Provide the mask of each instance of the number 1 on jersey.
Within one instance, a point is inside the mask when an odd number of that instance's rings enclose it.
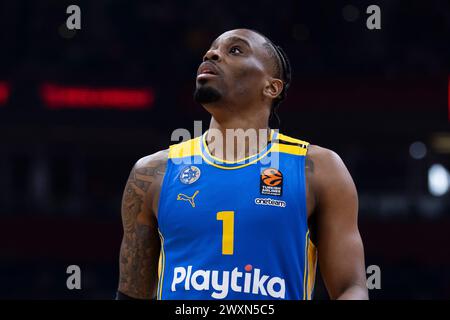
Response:
[[[222,211],[217,213],[217,220],[223,220],[222,253],[224,255],[233,255],[234,251],[234,211]]]

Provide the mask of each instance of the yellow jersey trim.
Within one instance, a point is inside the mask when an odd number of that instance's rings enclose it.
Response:
[[[242,168],[253,164],[261,159],[271,152],[276,152],[300,156],[305,156],[307,152],[307,147],[310,143],[278,133],[274,138],[274,130],[271,130],[270,139],[271,143],[267,150],[262,153],[253,155],[236,161],[229,161],[220,159],[212,155],[206,145],[206,131],[203,135],[187,141],[172,145],[169,148],[169,153],[168,158],[171,159],[193,156],[201,156],[205,162],[217,168],[229,170]],[[247,163],[243,163],[242,165],[228,166],[215,163],[213,161],[223,162],[225,164],[237,164],[245,161],[249,159],[253,159]],[[202,151],[202,144],[204,149]]]
[[[309,230],[308,230],[305,236],[305,248],[304,253],[305,251],[304,262],[304,266],[303,285],[303,300],[306,300],[307,295],[306,292],[307,287],[306,283],[306,279],[307,269],[309,265],[309,263],[307,263],[308,257],[308,250],[309,240],[308,242],[309,236]]]
[[[298,146],[279,143],[274,143],[271,149],[272,152],[276,152],[290,154],[294,155],[305,156],[307,152],[307,149]]]
[[[278,139],[281,140],[292,143],[300,144],[301,145],[308,146],[309,144],[308,142],[298,139],[287,136],[283,134],[279,133],[278,135]]]
[[[201,137],[201,136],[190,140],[169,146],[169,153],[168,158],[172,159],[175,158],[179,158],[200,155],[201,153],[200,144],[199,144]]]
[[[212,155],[209,150],[206,142],[206,138],[207,132],[205,132],[202,137],[202,142],[204,149],[204,150],[210,158],[219,162],[229,164],[236,164],[242,162],[243,162],[254,157],[258,157],[258,153],[255,154],[235,161],[221,159]],[[272,129],[271,128],[268,144],[272,141],[274,134],[274,130]],[[267,145],[262,149],[266,149]],[[264,153],[264,151],[263,151],[259,153]]]
[[[315,283],[316,268],[317,262],[317,250],[315,246],[310,239],[308,239],[309,243],[308,244],[308,275],[307,288],[307,292],[308,300],[312,300],[312,295]]]
[[[301,156],[305,156],[307,152],[307,149],[296,146],[280,144],[278,143],[273,143],[271,147],[266,152],[255,159],[247,163],[237,166],[230,167],[224,166],[214,163],[205,157],[203,153],[201,153],[202,158],[207,163],[217,168],[229,170],[242,168],[250,165],[255,163],[264,157],[271,152],[276,152],[289,154]]]
[[[202,157],[205,162],[213,166],[221,169],[230,170],[242,168],[252,164],[256,162],[262,158],[271,151],[269,149],[265,154],[258,158],[248,163],[237,166],[229,167],[216,164],[212,162],[208,159],[202,154]]]
[[[161,248],[158,266],[158,279],[159,277],[158,283],[157,296],[157,300],[162,300],[162,291],[164,278],[165,260],[164,242],[164,238],[159,230],[158,231],[161,242]]]

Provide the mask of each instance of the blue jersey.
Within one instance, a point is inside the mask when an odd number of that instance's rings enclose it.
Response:
[[[305,159],[308,143],[279,133],[273,130],[268,145],[256,155],[235,162],[218,159],[209,152],[206,142],[206,133],[199,137],[171,146],[165,175],[163,180],[158,211],[158,222],[161,241],[161,252],[159,262],[159,279],[157,291],[157,299],[224,299],[247,300],[284,299],[311,299],[314,285],[317,257],[315,247],[310,240],[307,221],[305,170]]]

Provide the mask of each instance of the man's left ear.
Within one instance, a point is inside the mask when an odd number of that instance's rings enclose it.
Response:
[[[263,94],[269,98],[273,99],[275,98],[282,92],[283,88],[283,84],[282,80],[274,78],[271,78],[266,81],[266,84],[263,90]]]

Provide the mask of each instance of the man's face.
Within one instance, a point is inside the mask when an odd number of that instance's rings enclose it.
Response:
[[[262,94],[265,79],[270,76],[270,72],[267,61],[268,57],[263,45],[266,41],[263,37],[252,31],[245,29],[236,29],[224,33],[215,40],[203,58],[203,62],[198,69],[196,81],[196,89],[194,95],[195,100],[204,105],[218,101],[229,102],[239,102],[248,101],[252,99],[258,99]]]

